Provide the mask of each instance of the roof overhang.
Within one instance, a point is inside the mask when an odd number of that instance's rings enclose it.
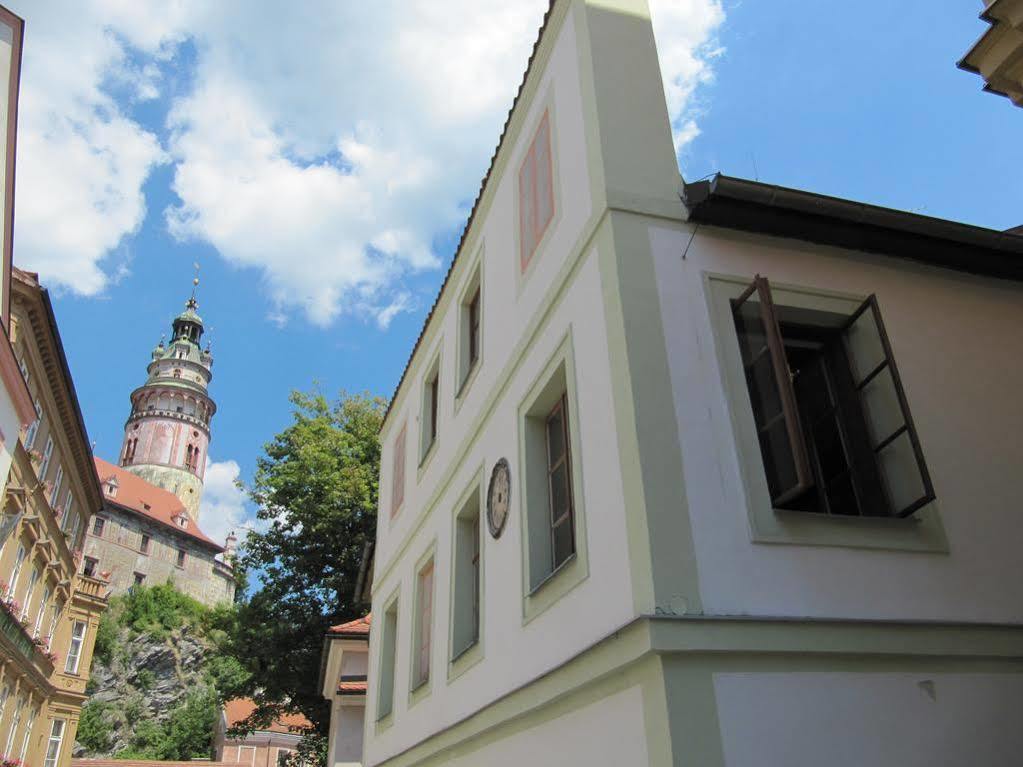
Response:
[[[790,238],[855,250],[886,255],[988,277],[1023,281],[1023,236],[950,221],[718,174],[709,179],[682,185],[681,196],[689,221]]]

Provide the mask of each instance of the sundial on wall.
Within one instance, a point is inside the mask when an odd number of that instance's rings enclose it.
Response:
[[[487,499],[487,522],[490,533],[496,539],[500,537],[506,523],[510,506],[511,484],[510,468],[507,460],[503,457],[495,465],[492,472],[489,485]]]

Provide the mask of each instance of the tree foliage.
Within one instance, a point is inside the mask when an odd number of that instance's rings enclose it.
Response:
[[[293,422],[264,447],[249,492],[264,530],[249,533],[239,557],[257,585],[250,598],[225,618],[226,649],[251,673],[231,693],[254,698],[258,707],[248,726],[264,726],[286,710],[300,710],[322,731],[326,731],[328,710],[317,688],[322,638],[329,625],[358,617],[364,608],[352,601],[365,542],[374,536],[380,451],[378,435],[385,404],[379,397],[343,394],[333,403],[319,393],[292,392]]]

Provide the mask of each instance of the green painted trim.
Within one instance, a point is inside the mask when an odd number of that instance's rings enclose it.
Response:
[[[709,681],[712,673],[734,671],[826,671],[897,672],[902,671],[1023,673],[1023,626],[866,621],[833,621],[711,616],[645,616],[629,622],[565,662],[401,752],[374,764],[401,767],[408,765],[440,765],[477,754],[489,746],[636,685],[642,686],[649,763],[658,767],[687,763],[720,767],[720,732]]]
[[[433,456],[438,450],[438,445],[442,436],[440,425],[441,421],[441,404],[444,399],[441,393],[441,389],[445,381],[443,365],[444,359],[444,339],[443,334],[438,341],[433,355],[430,364],[426,366],[426,372],[419,381],[420,397],[420,410],[418,420],[418,449],[417,484],[419,484],[431,461]],[[435,436],[430,445],[424,445],[423,441],[425,436],[424,427],[427,411],[426,384],[436,373],[437,379],[437,422],[434,426]]]
[[[516,103],[508,118],[507,125],[488,176],[479,194],[479,203],[470,228],[461,247],[454,257],[449,285],[461,280],[466,270],[466,263],[459,257],[462,252],[472,252],[478,245],[499,185],[498,179],[502,178],[521,136],[526,116],[535,97],[552,52],[570,7],[576,6],[574,2],[556,2],[551,9],[544,33],[540,39]],[[381,440],[386,440],[393,421],[390,414],[400,410],[423,357],[422,350],[430,347],[442,325],[455,291],[444,289],[438,297],[431,319],[423,330],[419,351],[409,361],[404,383],[394,395],[389,413],[382,424],[380,432]]]
[[[512,351],[504,367],[496,378],[497,382],[467,428],[462,442],[453,455],[428,501],[422,505],[418,516],[386,564],[379,562],[380,568],[374,575],[374,585],[383,582],[397,565],[465,462],[467,455],[479,437],[492,412],[504,396],[516,373],[532,349],[541,332],[545,329],[557,307],[590,253],[590,243],[601,221],[607,214],[606,210],[593,216],[581,232],[564,263]]]
[[[691,764],[703,767],[725,767],[724,748],[719,719],[716,692],[714,684],[715,660],[709,658],[703,663],[694,662],[691,656],[660,655],[667,714],[669,722],[670,747],[674,757],[674,764]]]
[[[634,608],[637,613],[652,612],[654,604],[653,567],[648,541],[650,535],[647,516],[644,512],[645,504],[633,406],[632,382],[628,366],[620,363],[625,357],[626,342],[624,317],[613,236],[609,216],[603,223],[595,242],[599,259],[613,400],[613,412],[623,490],[627,545],[630,567]]]
[[[457,313],[456,322],[455,376],[462,379],[457,383],[452,416],[457,416],[473,383],[483,365],[486,346],[484,342],[486,321],[486,294],[484,278],[485,245],[481,245],[470,263],[466,267],[467,276],[460,287],[455,309]],[[478,354],[474,364],[463,378],[461,373],[464,360],[463,340],[462,311],[468,302],[470,289],[479,286],[480,298],[478,344]]]
[[[652,658],[640,663],[649,646],[649,638],[643,623],[634,621],[595,643],[588,649],[552,670],[510,692],[476,712],[403,751],[376,764],[397,767],[408,765],[441,765],[458,758],[468,756],[504,738],[527,731],[552,719],[604,699],[610,695],[637,685],[657,686],[660,678],[652,672]]]
[[[659,652],[734,654],[751,653],[761,655],[778,653],[793,656],[830,655],[953,658],[1023,659],[1023,625],[912,621],[833,620],[735,616],[648,616],[652,650]]]
[[[584,448],[579,430],[580,410],[578,404],[572,326],[568,331],[532,383],[517,408],[518,454],[518,481],[523,599],[522,604],[522,626],[526,625],[587,579],[589,574],[586,516],[585,509],[582,452]],[[575,554],[552,572],[534,588],[530,588],[529,519],[529,502],[526,471],[528,466],[525,422],[537,401],[562,366],[564,370],[570,437],[569,455],[571,460]]]
[[[395,587],[388,598],[384,602],[383,608],[379,611],[381,630],[378,635],[382,637],[380,641],[376,643],[378,649],[376,659],[370,658],[370,662],[376,661],[377,673],[374,679],[379,681],[384,676],[383,669],[382,644],[384,640],[383,634],[386,630],[386,615],[394,606],[397,619],[395,623],[394,650],[392,661],[395,667],[391,672],[392,682],[390,709],[384,714],[380,715],[380,691],[378,682],[374,684],[374,733],[379,735],[388,729],[394,721],[394,705],[397,698],[395,691],[397,680],[397,660],[398,638],[401,626],[400,613],[400,596],[401,586],[399,582]]]
[[[842,518],[773,509],[771,502],[755,427],[728,298],[737,297],[752,281],[754,277],[702,272],[703,290],[708,310],[722,387],[725,393],[742,476],[751,541],[755,543],[824,546],[945,554],[949,553],[949,545],[940,514],[940,501],[935,501],[906,519],[884,517]],[[840,314],[851,314],[867,298],[863,295],[771,282],[776,305],[820,310]]]
[[[610,295],[616,327],[609,329],[609,346],[616,387],[616,424],[619,436],[627,514],[634,509],[645,516],[646,539],[629,543],[638,558],[636,567],[650,567],[650,574],[636,573],[641,579],[636,590],[638,612],[697,613],[702,611],[697,561],[684,481],[683,460],[653,255],[649,235],[650,219],[639,215],[613,212],[610,220],[614,247],[603,266],[609,282],[617,285],[618,306]],[[644,523],[635,519],[629,524],[630,536],[642,534]]]
[[[485,548],[487,536],[484,514],[486,499],[485,464],[481,464],[452,508],[451,521],[449,581],[449,608],[447,654],[448,662],[447,677],[449,684],[478,663],[486,656],[484,650],[486,601],[485,596],[485,578],[487,555]],[[474,493],[478,493],[479,511],[481,516],[479,528],[479,622],[476,642],[454,657],[455,580],[457,549],[456,541],[457,535],[458,517]]]

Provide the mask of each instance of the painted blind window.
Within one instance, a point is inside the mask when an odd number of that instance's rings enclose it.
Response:
[[[34,625],[33,632],[33,637],[39,637],[47,605],[50,601],[52,594],[51,588],[48,584],[44,589],[42,598],[39,604]]]
[[[82,649],[83,648],[87,624],[83,621],[75,621],[73,627],[71,641],[66,662],[65,669],[66,673],[77,674],[79,667]]]
[[[50,463],[52,456],[54,445],[52,437],[48,437],[44,449],[42,461],[39,469],[38,476],[40,480],[45,479]]]
[[[405,481],[407,424],[403,424],[395,443],[393,457],[392,482],[391,517],[395,516],[400,509],[404,499]]]
[[[48,739],[44,765],[44,767],[56,767],[60,756],[65,724],[65,720],[61,719],[56,719],[52,722],[50,735]]]
[[[73,503],[73,493],[69,487],[61,513],[61,530],[65,532],[68,530],[69,520]]]
[[[4,754],[11,754],[15,741],[15,737],[20,726],[24,705],[24,699],[19,695],[15,703],[14,715],[9,733],[5,744]]]
[[[549,115],[545,112],[519,171],[520,261],[520,270],[525,271],[553,216],[554,208]]]
[[[64,477],[64,471],[62,466],[58,464],[49,500],[51,507],[56,509],[60,492]]]
[[[34,727],[35,721],[38,713],[38,709],[31,709],[29,713],[29,718],[27,722],[18,759],[24,764],[25,757],[30,743],[32,731]]]
[[[35,590],[41,575],[39,568],[33,568],[29,584],[19,618],[22,622],[26,621],[30,611],[31,604]]]
[[[415,669],[414,680],[416,688],[429,681],[430,673],[431,633],[434,565],[432,560],[419,571],[417,582],[417,651],[415,662]]]
[[[27,385],[30,380],[30,374],[28,370],[27,364],[23,356],[22,358],[19,359],[19,369],[24,380]]]
[[[12,598],[16,598],[16,594],[19,580],[26,556],[26,551],[24,545],[19,545],[13,570],[10,581],[10,594]]]
[[[814,320],[783,306],[775,306],[768,280],[760,275],[731,305],[770,496],[775,508],[843,516],[907,516],[936,498],[875,295],[871,295],[849,316],[819,312],[827,317]]]
[[[37,418],[27,429],[25,437],[25,446],[26,450],[32,450],[42,419],[42,409],[38,400],[34,400],[34,407]]]

